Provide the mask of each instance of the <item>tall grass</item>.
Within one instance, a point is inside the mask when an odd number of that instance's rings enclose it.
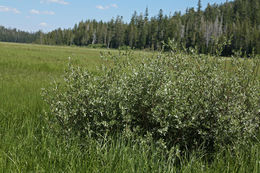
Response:
[[[48,88],[51,81],[55,80],[62,81],[62,76],[64,69],[68,62],[67,57],[72,57],[75,63],[86,67],[86,68],[94,70],[96,65],[100,63],[99,54],[99,50],[86,49],[80,48],[40,46],[36,45],[14,44],[0,43],[0,153],[0,172],[6,173],[7,172],[253,172],[258,173],[260,169],[260,144],[252,142],[249,145],[229,148],[226,148],[213,155],[212,160],[205,160],[203,151],[197,151],[192,154],[181,156],[177,150],[172,152],[171,157],[165,157],[165,154],[154,144],[148,145],[135,142],[119,137],[116,140],[108,139],[101,143],[90,138],[87,147],[82,147],[79,139],[76,138],[65,141],[63,137],[58,137],[51,133],[43,117],[44,110],[48,110],[48,105],[45,104],[40,96],[41,88]]]

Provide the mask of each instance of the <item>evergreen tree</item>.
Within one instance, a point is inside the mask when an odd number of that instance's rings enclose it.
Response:
[[[134,48],[142,49],[147,48],[154,50],[160,50],[162,46],[162,41],[166,42],[170,39],[174,39],[179,45],[185,45],[186,48],[193,47],[197,47],[200,53],[212,53],[216,52],[216,41],[220,42],[225,38],[231,39],[231,45],[224,48],[223,55],[227,56],[232,54],[232,50],[238,50],[242,49],[247,55],[253,52],[260,54],[260,0],[236,0],[218,5],[216,4],[210,5],[209,3],[203,12],[200,0],[198,0],[197,9],[191,8],[187,9],[185,14],[181,15],[181,12],[175,12],[173,16],[164,15],[162,8],[157,15],[149,18],[148,9],[147,7],[144,14],[133,13],[131,20],[128,24],[124,23],[123,18],[119,16],[107,22],[92,20],[82,21],[77,24],[71,29],[57,29],[48,33],[44,33],[40,31],[35,33],[30,33],[21,31],[14,29],[7,29],[0,26],[0,41],[20,42],[59,45],[68,45],[87,46],[91,44],[97,44],[106,45],[107,48],[117,48],[125,45]]]

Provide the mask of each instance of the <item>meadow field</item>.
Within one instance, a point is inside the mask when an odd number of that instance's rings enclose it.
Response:
[[[260,142],[251,142],[247,145],[221,149],[211,157],[214,159],[206,160],[203,152],[195,152],[186,156],[177,154],[171,157],[164,157],[163,153],[156,151],[159,149],[154,146],[139,145],[131,141],[117,139],[101,144],[94,140],[89,141],[87,149],[80,146],[78,139],[72,139],[66,140],[63,138],[51,133],[44,118],[45,112],[49,110],[49,105],[46,104],[41,96],[42,88],[49,88],[52,81],[63,81],[64,71],[68,67],[69,59],[76,66],[80,66],[94,72],[96,71],[96,66],[100,65],[103,61],[100,57],[100,52],[109,52],[105,49],[96,49],[73,47],[51,46],[27,44],[4,43],[0,41],[0,172],[95,172],[252,172],[256,173],[260,172]],[[133,54],[139,55],[149,54],[140,51]],[[113,54],[117,54],[118,50],[109,50]]]

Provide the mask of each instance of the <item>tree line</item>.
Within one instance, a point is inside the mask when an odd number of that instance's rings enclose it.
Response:
[[[29,33],[30,32],[21,31],[16,29],[12,29],[6,28],[2,26],[0,26],[0,41],[7,42],[27,43],[29,43],[36,42],[39,38],[41,32]]]
[[[88,46],[95,45],[100,47],[113,48],[128,47],[134,49],[162,50],[163,42],[168,42],[169,39],[174,40],[178,44],[179,48],[196,48],[201,53],[212,53],[216,52],[218,44],[230,39],[230,44],[223,47],[222,55],[229,55],[238,50],[247,54],[256,53],[260,54],[260,0],[236,0],[219,5],[215,4],[212,5],[208,4],[205,10],[201,10],[201,0],[199,0],[196,8],[188,8],[183,16],[179,11],[166,16],[161,9],[157,15],[150,17],[148,9],[143,13],[134,12],[129,23],[124,22],[123,17],[119,15],[107,22],[92,20],[81,21],[72,28],[68,29],[57,29],[48,33],[37,32],[31,35],[37,36],[33,42],[41,44],[58,45],[67,45]],[[1,33],[0,38],[1,41]]]

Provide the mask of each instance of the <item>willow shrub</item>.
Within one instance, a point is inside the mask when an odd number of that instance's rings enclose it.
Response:
[[[130,135],[159,142],[169,148],[178,146],[183,149],[195,149],[203,145],[207,151],[213,151],[216,147],[230,145],[237,143],[244,143],[253,139],[259,132],[259,124],[260,120],[259,103],[260,83],[258,74],[259,60],[255,59],[215,58],[199,55],[188,55],[176,53],[159,54],[153,57],[146,57],[132,58],[132,54],[126,53],[118,56],[104,55],[108,61],[99,69],[98,73],[93,73],[83,68],[70,66],[65,75],[65,82],[57,84],[51,89],[44,91],[44,96],[50,107],[51,116],[49,117],[50,127],[57,127],[64,136],[79,136],[83,138],[89,137],[98,139],[119,134],[126,137]]]

